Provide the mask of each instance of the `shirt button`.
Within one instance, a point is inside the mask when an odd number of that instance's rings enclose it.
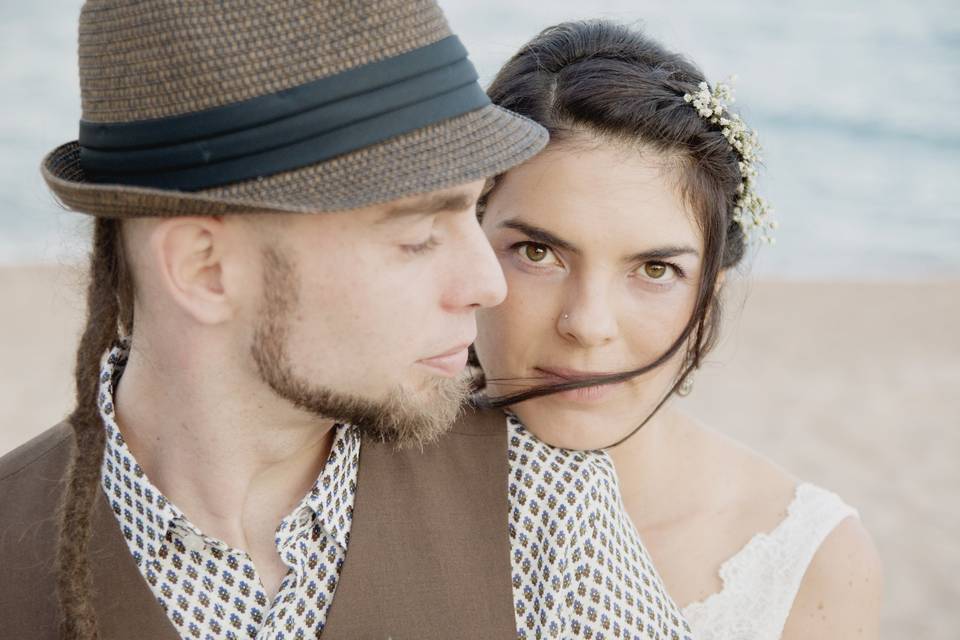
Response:
[[[298,512],[297,519],[297,524],[300,526],[304,526],[311,522],[313,515],[313,510],[309,507],[304,507]]]
[[[183,542],[184,546],[188,552],[196,552],[200,553],[204,551],[205,545],[202,537],[192,532],[188,532],[183,538]]]

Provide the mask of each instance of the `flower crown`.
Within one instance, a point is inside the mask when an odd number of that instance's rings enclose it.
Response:
[[[762,241],[772,245],[775,241],[772,233],[779,225],[772,218],[773,209],[767,201],[756,194],[754,182],[758,172],[756,166],[761,160],[759,153],[761,149],[756,132],[747,127],[738,114],[731,113],[727,105],[734,102],[732,86],[719,82],[712,91],[706,82],[700,82],[698,91],[694,94],[686,93],[683,99],[694,106],[699,114],[710,122],[721,126],[723,135],[740,156],[739,167],[743,182],[737,187],[738,198],[733,210],[733,220],[739,224],[747,241],[757,234]]]

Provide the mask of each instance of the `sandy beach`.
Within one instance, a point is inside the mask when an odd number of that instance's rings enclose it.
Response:
[[[702,420],[744,441],[804,479],[832,489],[857,508],[877,542],[885,564],[886,580],[883,639],[955,639],[960,628],[960,513],[957,507],[960,491],[960,334],[960,282],[924,283],[869,283],[761,282],[733,289],[728,303],[725,339],[696,379],[693,395],[682,401]],[[83,312],[84,273],[79,267],[0,267],[0,297],[4,302],[0,331],[0,455],[60,420],[72,406],[72,365]]]

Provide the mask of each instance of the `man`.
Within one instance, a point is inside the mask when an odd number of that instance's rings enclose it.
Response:
[[[79,141],[54,149],[41,168],[50,187],[67,207],[94,216],[87,322],[76,357],[77,405],[67,420],[0,460],[0,638],[53,638],[512,638],[527,628],[540,597],[532,592],[513,602],[514,575],[541,572],[537,555],[563,550],[564,527],[523,522],[536,535],[508,538],[508,527],[528,493],[508,486],[508,435],[502,414],[477,412],[444,435],[464,399],[463,370],[478,308],[498,304],[505,294],[502,274],[476,222],[475,205],[487,179],[532,156],[547,143],[543,128],[490,105],[463,50],[433,0],[246,1],[88,0],[81,15],[79,52],[83,110]],[[598,626],[556,631],[555,636],[681,638],[682,621],[652,569],[637,586],[644,596],[626,611],[595,600],[605,556],[588,544],[558,579]],[[539,498],[568,503],[569,525],[583,528],[585,492],[572,485],[527,486]]]
[[[54,150],[42,164],[47,183],[68,208],[95,216],[87,317],[76,365],[77,405],[68,420],[0,460],[0,634],[4,637],[316,637],[323,630],[349,544],[362,430],[373,441],[422,444],[433,441],[453,420],[465,392],[462,374],[478,308],[497,304],[506,294],[501,271],[476,222],[474,207],[486,179],[538,152],[547,140],[541,127],[490,105],[463,50],[434,2],[426,0],[256,2],[88,0],[81,14],[79,52],[83,114],[79,140]]]

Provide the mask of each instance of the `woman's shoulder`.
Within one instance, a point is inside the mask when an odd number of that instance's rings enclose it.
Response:
[[[683,427],[684,434],[698,461],[700,490],[712,495],[711,499],[733,518],[745,523],[752,522],[756,524],[755,530],[765,529],[764,524],[774,525],[785,517],[789,506],[793,500],[801,480],[781,466],[744,444],[692,418],[686,418]]]
[[[877,638],[879,634],[879,615],[883,583],[882,564],[874,542],[858,517],[846,517],[832,529],[817,549],[805,572],[785,626],[782,638],[788,640],[813,637],[826,639],[855,638]]]
[[[876,548],[855,510],[834,493],[810,483],[805,482],[756,451],[695,421],[692,426],[704,454],[709,454],[728,479],[725,499],[729,500],[731,521],[743,529],[736,536],[750,541],[726,563],[727,573],[752,573],[747,564],[759,569],[763,557],[770,559],[771,570],[781,584],[769,585],[783,592],[788,614],[783,631],[782,640],[797,638],[870,638],[878,635],[880,593],[882,586],[882,567]],[[792,576],[784,573],[792,564]]]
[[[742,443],[697,423],[705,451],[723,470],[718,472],[726,475],[725,490],[730,517],[743,522],[766,523],[752,526],[754,531],[772,533],[780,528],[784,538],[791,537],[795,540],[813,537],[822,545],[813,548],[830,550],[838,545],[841,550],[847,545],[862,546],[864,536],[869,537],[859,520],[857,511],[833,492],[801,479],[773,461]]]

